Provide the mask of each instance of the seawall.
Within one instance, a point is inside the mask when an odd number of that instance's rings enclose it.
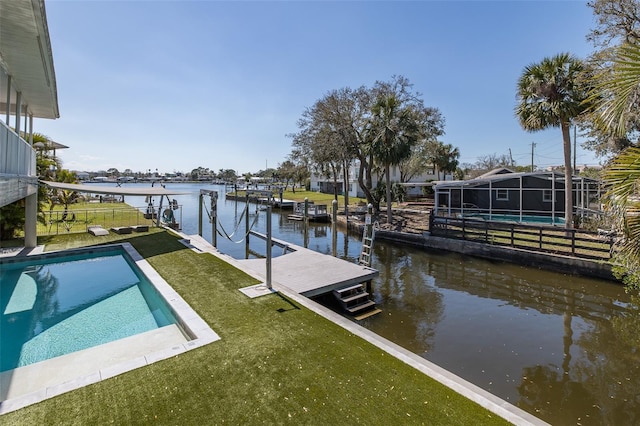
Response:
[[[428,233],[418,234],[380,230],[376,230],[375,239],[387,241],[392,243],[408,245],[428,250],[443,250],[486,259],[498,260],[541,269],[551,270],[567,274],[586,276],[618,282],[612,273],[611,264],[607,262],[595,261],[568,256],[537,252],[514,248],[432,236]],[[342,216],[338,216],[338,223],[350,230],[362,232],[364,226],[362,222],[348,221]]]

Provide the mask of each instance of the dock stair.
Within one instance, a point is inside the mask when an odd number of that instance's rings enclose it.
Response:
[[[365,291],[365,286],[362,283],[334,290],[333,293],[336,298],[340,303],[345,311],[354,316],[357,321],[371,316],[381,312],[381,310],[377,308],[375,302],[370,299],[369,293]]]

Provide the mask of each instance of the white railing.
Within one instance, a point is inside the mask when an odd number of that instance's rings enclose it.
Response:
[[[36,176],[36,152],[27,142],[22,139],[2,121],[0,121],[0,174],[28,176]]]

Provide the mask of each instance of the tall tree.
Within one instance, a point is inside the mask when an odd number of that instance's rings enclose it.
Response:
[[[567,53],[563,53],[552,57],[544,58],[541,62],[532,64],[524,68],[523,72],[518,82],[517,91],[518,104],[515,113],[524,129],[533,132],[553,127],[558,127],[562,130],[564,154],[565,178],[565,228],[572,228],[573,222],[573,207],[570,127],[573,120],[581,115],[587,108],[585,101],[587,97],[587,90],[582,78],[584,67],[583,62]]]
[[[452,173],[458,168],[460,153],[458,148],[454,147],[450,144],[445,144],[441,142],[437,142],[434,147],[432,161],[436,169],[436,175],[437,179],[440,179],[440,172],[443,172],[443,180],[446,176],[446,173]]]
[[[620,153],[604,171],[603,176],[606,190],[605,201],[607,209],[612,215],[616,228],[623,232],[624,238],[621,251],[617,253],[613,259],[617,265],[615,272],[628,285],[640,290],[640,147],[630,147]],[[640,46],[636,44],[624,44],[617,49],[608,73],[597,75],[591,97],[594,101],[593,113],[595,122],[604,130],[615,135],[624,135],[631,124],[628,118],[630,111],[637,109],[640,95]]]
[[[288,187],[290,181],[294,179],[295,170],[295,166],[294,162],[290,160],[286,160],[278,166],[278,175],[281,181],[283,180],[285,184],[284,190],[286,191]]]
[[[613,64],[618,56],[617,47],[622,44],[640,44],[640,3],[636,0],[594,0],[587,3],[593,10],[596,25],[587,36],[587,40],[592,42],[596,49],[590,57],[587,64],[593,71],[597,79],[610,78]],[[591,116],[587,116],[585,120],[580,120],[578,124],[585,139],[582,145],[585,149],[592,150],[598,157],[609,159],[628,147],[633,146],[639,146],[640,134],[640,111],[637,107],[627,110],[624,117],[626,132],[622,133],[593,121]]]
[[[624,238],[621,245],[621,249],[614,257],[615,265],[614,274],[629,286],[640,291],[640,147],[631,147],[619,154],[607,167],[604,172],[604,179],[607,190],[605,196],[607,210],[612,216],[615,226],[623,232]]]
[[[384,167],[386,189],[387,224],[392,222],[392,203],[390,173],[390,166],[397,165],[410,156],[412,148],[421,137],[419,122],[411,107],[402,105],[395,96],[381,96],[372,109],[372,116],[369,131],[369,143],[374,157]]]
[[[617,49],[615,58],[611,61],[611,65],[593,77],[596,82],[590,93],[591,109],[594,113],[590,117],[600,129],[619,137],[626,135],[629,128],[634,125],[638,107],[640,106],[640,45],[624,44]]]
[[[393,76],[389,82],[377,81],[372,88],[360,87],[356,89],[346,88],[330,91],[311,108],[307,108],[298,122],[299,132],[292,135],[293,141],[292,157],[302,158],[316,170],[336,175],[341,169],[343,176],[345,203],[345,214],[347,210],[349,186],[349,172],[352,165],[357,164],[358,170],[356,174],[359,186],[376,213],[379,209],[379,199],[374,195],[372,172],[381,166],[368,139],[373,107],[382,98],[394,96],[403,109],[411,106],[414,117],[421,127],[422,138],[432,139],[442,134],[444,121],[437,109],[425,107],[419,93],[411,91],[412,86],[407,79],[401,76]]]
[[[310,108],[306,109],[298,122],[299,132],[292,135],[293,141],[292,155],[298,159],[302,159],[323,176],[333,176],[335,188],[341,172],[344,187],[345,203],[345,213],[347,213],[349,186],[349,168],[356,157],[360,162],[360,172],[368,167],[367,155],[364,149],[363,131],[369,109],[369,94],[365,87],[355,89],[345,88],[330,91]],[[371,200],[370,185],[364,185],[363,176],[368,173],[359,173],[358,179],[368,200]]]
[[[425,172],[429,167],[435,167],[434,161],[438,147],[442,144],[437,138],[444,134],[444,119],[437,109],[429,107],[425,107],[419,113],[422,129],[424,133],[424,137],[416,143],[412,150],[411,156],[399,165],[401,182],[407,182],[415,176]]]
[[[587,40],[591,41],[597,47],[606,49],[610,46],[614,46],[621,43],[639,44],[640,40],[640,3],[636,0],[592,0],[587,3],[593,10],[594,16],[596,20],[596,25],[587,36]]]

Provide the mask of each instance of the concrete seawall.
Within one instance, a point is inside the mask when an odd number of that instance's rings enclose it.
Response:
[[[619,282],[612,274],[610,263],[577,258],[568,256],[537,252],[514,248],[432,236],[427,233],[417,234],[379,230],[375,234],[375,239],[422,248],[426,250],[444,250],[486,259],[497,260],[574,275],[579,275]],[[344,217],[339,217],[337,222],[351,230],[362,232],[364,224],[358,222],[346,221]]]

